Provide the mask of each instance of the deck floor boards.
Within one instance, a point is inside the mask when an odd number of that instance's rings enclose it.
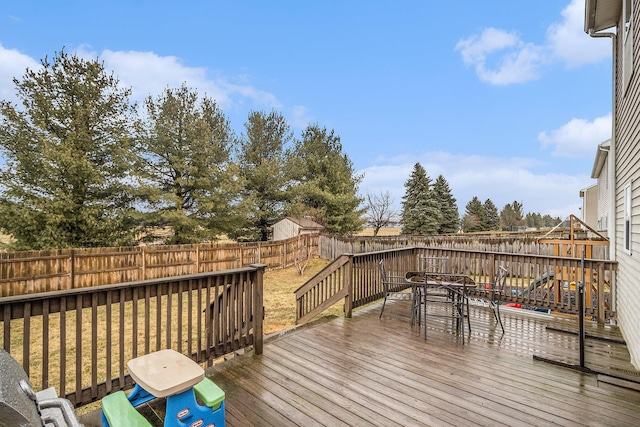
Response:
[[[388,302],[382,319],[377,318],[382,304],[373,304],[355,311],[351,319],[339,318],[310,324],[267,339],[263,354],[238,356],[208,368],[207,375],[226,391],[227,426],[497,426],[557,425],[564,426],[625,426],[640,425],[640,391],[596,381],[596,375],[533,359],[534,355],[554,361],[577,365],[579,361],[579,340],[577,334],[547,329],[547,326],[568,331],[577,331],[576,319],[517,310],[503,310],[504,335],[487,307],[472,306],[470,313],[472,327],[463,345],[451,319],[431,317],[427,318],[427,342],[418,326],[410,326],[409,303],[405,301]],[[631,364],[626,346],[622,343],[586,338],[585,366],[596,371],[640,379],[640,375]],[[619,328],[586,322],[586,333],[594,336],[622,340]],[[429,309],[446,311],[446,306],[438,304]]]

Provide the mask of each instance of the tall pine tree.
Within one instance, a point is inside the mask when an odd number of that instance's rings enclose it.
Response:
[[[235,167],[230,161],[230,148],[233,141],[229,123],[214,100],[205,96],[200,98],[197,92],[183,85],[176,89],[167,89],[157,98],[148,97],[145,102],[146,114],[143,130],[139,136],[141,188],[147,199],[145,218],[147,226],[167,226],[174,232],[167,244],[185,244],[211,240],[235,227],[237,219],[234,205],[239,189]]]
[[[120,87],[119,81],[96,60],[85,60],[61,51],[50,60],[44,58],[41,68],[34,70],[27,69],[22,80],[14,80],[22,108],[5,101],[0,103],[0,146],[5,162],[0,173],[2,185],[0,197],[0,230],[16,239],[12,249],[18,250],[129,245],[135,242],[136,227],[133,191],[130,184],[132,169],[131,131],[136,120],[135,111],[129,100],[131,90]]]
[[[493,202],[489,198],[483,203],[484,212],[484,216],[483,231],[500,230],[500,219],[497,208]]]
[[[431,186],[431,180],[428,176],[424,168],[417,162],[414,166],[411,176],[405,183],[405,192],[402,203],[402,233],[407,234],[428,235],[437,233],[441,218],[441,213],[435,196]]]
[[[476,195],[467,204],[465,210],[465,214],[463,218],[463,230],[466,232],[476,232],[484,230],[485,216],[485,210],[483,205],[480,201]]]
[[[513,203],[505,205],[503,209],[500,213],[500,221],[502,229],[508,229],[519,226],[526,225],[526,221],[522,210],[523,206],[520,202],[514,201]]]
[[[325,232],[348,235],[360,230],[365,222],[364,209],[360,207],[363,200],[358,194],[358,187],[363,177],[355,172],[352,162],[347,154],[342,152],[340,137],[327,129],[316,124],[307,126],[300,140],[295,141],[295,146],[290,156],[289,166],[297,182],[292,190],[292,201],[288,207],[288,212],[293,215],[311,216],[317,222],[325,226]]]
[[[270,238],[271,226],[283,216],[285,204],[289,197],[287,190],[291,180],[287,160],[286,151],[293,137],[286,119],[279,113],[273,111],[269,113],[263,112],[251,112],[245,126],[246,134],[242,136],[240,145],[239,162],[242,175],[245,181],[242,196],[242,203],[246,213],[246,223],[230,236],[237,239],[253,241],[264,241]]]
[[[460,228],[460,221],[458,209],[455,198],[453,196],[447,181],[442,175],[439,175],[436,180],[433,186],[434,197],[441,213],[440,221],[437,232],[439,234],[457,233]]]

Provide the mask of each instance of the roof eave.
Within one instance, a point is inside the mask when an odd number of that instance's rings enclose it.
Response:
[[[622,2],[619,0],[585,0],[585,16],[584,31],[587,33],[592,33],[617,26],[622,8]]]
[[[608,156],[608,150],[610,146],[610,139],[598,145],[593,167],[592,169],[591,178],[597,179],[599,176]]]

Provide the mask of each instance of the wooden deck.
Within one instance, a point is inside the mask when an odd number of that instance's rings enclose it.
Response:
[[[420,328],[410,326],[408,301],[392,301],[387,304],[384,317],[379,320],[380,303],[353,312],[353,319],[338,318],[305,326],[268,339],[260,356],[239,356],[214,366],[207,371],[209,377],[226,391],[226,426],[418,426],[422,425],[481,426],[511,425],[614,426],[640,426],[640,392],[597,380],[598,376],[533,359],[533,355],[573,364],[579,363],[578,335],[546,330],[547,326],[576,331],[576,320],[514,309],[502,311],[506,332],[503,336],[488,308],[477,306],[471,308],[472,329],[463,346],[449,319],[428,318],[428,339],[424,342]],[[632,368],[625,345],[589,338],[586,342],[586,366],[597,371],[606,371],[617,375],[638,376]],[[600,327],[588,321],[587,333],[594,336],[622,339],[616,327]]]

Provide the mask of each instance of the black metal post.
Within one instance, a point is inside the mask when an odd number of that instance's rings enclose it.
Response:
[[[585,288],[584,290],[585,282],[585,250],[583,245],[582,251],[581,262],[581,280],[578,284],[578,299],[579,297],[578,305],[579,327],[579,331],[580,367],[583,368],[585,367],[585,326],[584,322],[585,314]]]

